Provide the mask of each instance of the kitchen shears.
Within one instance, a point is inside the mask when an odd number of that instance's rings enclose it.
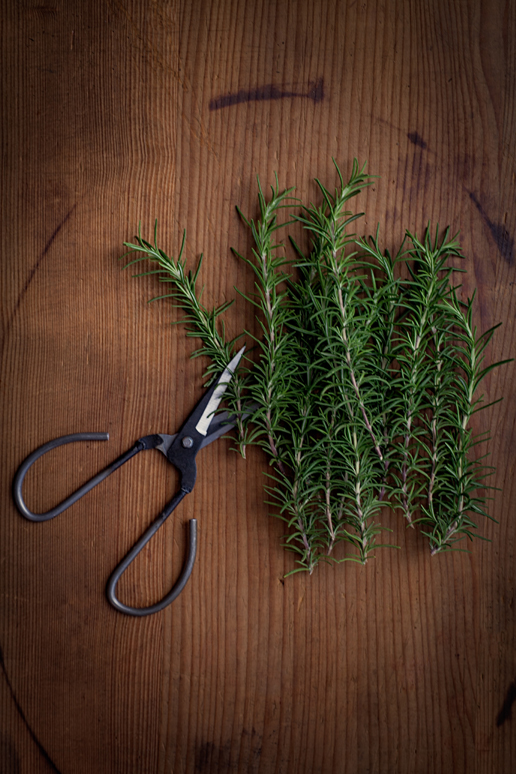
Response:
[[[180,473],[181,477],[179,490],[112,573],[107,584],[106,592],[109,602],[120,612],[135,616],[145,616],[161,611],[177,598],[186,585],[192,571],[197,551],[197,519],[189,520],[189,534],[187,555],[180,575],[170,591],[156,604],[139,608],[128,606],[116,597],[116,587],[121,576],[187,494],[191,493],[196,481],[197,470],[195,458],[200,450],[223,435],[236,424],[236,418],[225,412],[216,413],[223,396],[244,353],[244,346],[232,359],[216,382],[206,392],[177,434],[169,435],[161,433],[142,437],[126,452],[55,507],[43,514],[32,513],[23,500],[22,487],[25,475],[33,464],[51,449],[77,441],[109,440],[108,433],[76,433],[59,437],[43,445],[30,454],[17,470],[13,485],[13,494],[16,505],[23,516],[31,521],[38,522],[49,520],[62,513],[134,456],[144,450],[155,449],[163,453],[167,459]]]

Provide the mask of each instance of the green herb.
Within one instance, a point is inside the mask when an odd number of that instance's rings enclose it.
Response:
[[[487,438],[473,435],[470,424],[473,414],[486,406],[475,395],[481,380],[502,362],[483,366],[484,354],[497,326],[478,336],[473,323],[473,298],[462,304],[455,281],[455,261],[463,259],[456,239],[427,233],[422,241],[409,232],[394,259],[379,247],[379,233],[365,241],[348,230],[360,215],[347,210],[348,202],[374,180],[355,161],[347,184],[335,163],[339,183],[333,194],[317,179],[322,201],[319,207],[311,204],[285,222],[278,220],[282,210],[298,206],[291,189],[280,192],[277,178],[268,201],[258,181],[259,218],[255,221],[239,213],[255,244],[250,257],[238,256],[254,271],[255,291],[244,298],[255,307],[260,336],[245,332],[254,342],[254,363],[243,366],[227,398],[232,411],[239,415],[239,444],[243,456],[248,445],[261,446],[270,461],[266,491],[275,513],[288,524],[284,545],[296,555],[296,570],[313,571],[320,561],[367,561],[377,547],[383,547],[379,517],[388,509],[401,511],[410,525],[419,525],[428,537],[432,554],[455,548],[458,540],[476,535],[473,517],[487,516],[485,478],[494,471],[475,455],[477,445]],[[187,335],[201,338],[202,345],[194,354],[209,358],[208,376],[221,371],[232,356],[236,339],[227,343],[221,316],[230,303],[209,311],[201,303],[202,290],[196,288],[201,261],[193,275],[185,270],[184,237],[178,259],[169,258],[157,245],[156,229],[153,246],[138,235],[136,243],[125,245],[139,256],[129,264],[148,259],[158,267],[137,276],[156,274],[173,289],[158,298],[170,298],[186,313]],[[276,240],[277,231],[301,223],[311,242],[306,256],[291,238],[295,256],[289,259],[284,245]],[[250,402],[255,410],[247,422],[243,420]]]
[[[171,292],[152,298],[151,302],[164,299],[170,299],[175,302],[174,306],[180,308],[186,315],[174,324],[185,323],[187,336],[201,339],[202,346],[193,353],[192,357],[204,356],[210,361],[205,375],[212,378],[222,372],[234,354],[234,345],[237,339],[226,341],[224,324],[221,320],[220,331],[217,327],[218,318],[233,304],[232,300],[208,312],[201,302],[202,289],[196,289],[197,280],[202,264],[203,255],[199,259],[197,267],[193,275],[185,269],[186,261],[183,257],[186,235],[184,231],[178,259],[167,256],[157,245],[157,221],[154,230],[154,245],[141,238],[140,228],[135,243],[123,243],[130,249],[122,257],[135,253],[139,256],[128,263],[124,269],[143,261],[149,260],[159,268],[137,274],[135,277],[143,277],[151,275],[158,275],[160,281],[172,285]],[[235,410],[237,417],[242,416],[242,379],[236,374],[229,384],[227,390],[228,398]],[[245,433],[243,423],[240,419],[236,424],[241,436]]]

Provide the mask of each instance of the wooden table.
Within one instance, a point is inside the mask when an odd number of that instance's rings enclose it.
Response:
[[[251,273],[229,250],[250,251],[249,238],[234,208],[257,214],[256,180],[294,187],[303,200],[317,200],[314,176],[334,186],[333,155],[347,175],[355,156],[380,178],[357,205],[368,214],[358,223],[359,234],[373,233],[380,222],[382,245],[395,250],[407,228],[421,235],[429,221],[459,230],[466,259],[465,294],[478,287],[476,319],[480,330],[504,322],[489,353],[490,360],[514,355],[514,273],[516,113],[516,3],[498,1],[272,2],[99,0],[4,3],[2,62],[2,378],[3,438],[1,543],[0,771],[10,773],[139,774],[194,772],[399,774],[516,772],[516,689],[514,364],[496,371],[486,383],[487,398],[506,397],[477,422],[492,433],[492,462],[497,468],[491,513],[498,522],[479,525],[490,542],[474,541],[470,553],[430,557],[426,540],[394,514],[385,515],[400,551],[382,551],[364,568],[345,564],[283,579],[295,565],[280,545],[284,526],[270,515],[263,494],[265,458],[254,448],[243,461],[224,440],[201,452],[197,488],[122,581],[120,595],[135,605],[160,597],[177,575],[185,547],[185,521],[199,517],[200,551],[192,578],[180,598],[164,613],[138,620],[115,613],[103,595],[108,574],[164,503],[174,484],[165,461],[143,454],[58,519],[34,525],[19,517],[9,492],[16,467],[33,448],[56,436],[78,431],[109,431],[110,443],[69,446],[46,457],[27,478],[26,497],[35,511],[48,508],[145,433],[175,431],[201,394],[204,362],[188,359],[195,346],[173,322],[179,315],[167,303],[145,304],[161,291],[154,277],[134,281],[118,259],[141,221],[143,235],[151,238],[156,217],[160,245],[176,257],[186,228],[186,255],[192,268],[202,251],[206,306],[234,297],[234,286],[252,291]],[[226,314],[229,334],[257,326],[242,298]]]

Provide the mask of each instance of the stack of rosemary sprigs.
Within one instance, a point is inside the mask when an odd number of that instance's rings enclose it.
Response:
[[[451,549],[464,537],[473,538],[477,516],[488,517],[486,477],[494,472],[474,449],[486,436],[474,434],[469,423],[474,413],[487,406],[476,390],[485,376],[502,362],[484,366],[484,352],[497,326],[479,335],[473,323],[473,297],[462,303],[454,277],[462,257],[456,238],[429,229],[422,240],[409,232],[395,258],[379,247],[379,233],[367,240],[357,238],[348,229],[359,215],[346,210],[349,201],[373,181],[355,160],[349,181],[345,182],[337,165],[338,185],[333,194],[317,179],[322,204],[301,207],[290,189],[280,192],[277,179],[267,200],[258,181],[259,218],[255,221],[240,215],[251,231],[254,246],[251,257],[241,257],[255,274],[255,293],[244,297],[256,308],[259,327],[251,355],[230,385],[229,405],[239,419],[239,444],[242,455],[249,444],[263,447],[271,464],[266,490],[275,513],[288,524],[285,546],[296,553],[296,570],[312,571],[320,560],[365,562],[379,544],[380,515],[385,508],[398,509],[412,527],[417,524],[428,538],[432,554]],[[184,241],[177,259],[168,257],[157,245],[155,230],[153,245],[138,236],[135,244],[125,243],[138,256],[127,265],[149,259],[156,267],[136,276],[158,275],[161,281],[172,284],[170,292],[158,298],[171,298],[184,311],[188,335],[199,338],[202,344],[195,354],[209,358],[208,373],[220,373],[231,358],[236,340],[227,341],[220,316],[230,304],[209,310],[203,306],[196,283],[202,261],[193,274],[185,270]],[[300,222],[310,237],[310,251],[305,255],[292,238],[295,257],[290,259],[275,233]],[[280,210],[297,208],[300,213],[281,224]],[[245,421],[245,409],[251,403],[256,411]],[[338,543],[348,543],[348,549],[333,551]]]

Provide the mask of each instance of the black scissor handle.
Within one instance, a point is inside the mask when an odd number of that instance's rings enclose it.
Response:
[[[109,440],[109,433],[75,433],[57,438],[41,446],[29,455],[20,466],[15,476],[13,484],[13,496],[20,513],[29,520],[36,522],[49,520],[62,513],[85,495],[123,464],[140,451],[136,445],[129,450],[110,465],[83,485],[58,505],[43,514],[34,514],[28,507],[23,499],[22,488],[24,479],[28,471],[37,460],[49,451],[60,446],[79,441],[102,441]]]
[[[107,584],[106,593],[109,602],[120,612],[130,615],[143,617],[163,610],[173,601],[177,598],[184,588],[192,572],[196,556],[197,546],[197,520],[192,518],[189,522],[189,544],[186,559],[179,577],[169,593],[158,602],[150,606],[139,608],[129,606],[121,602],[116,595],[116,587],[121,576],[181,501],[188,491],[181,489],[160,515],[143,534],[113,572]]]
[[[13,496],[20,513],[30,521],[39,522],[49,520],[65,511],[140,451],[158,447],[163,440],[162,436],[147,436],[139,440],[128,450],[102,471],[96,475],[59,504],[43,514],[34,514],[28,507],[23,499],[22,490],[24,479],[28,471],[37,460],[49,451],[60,446],[79,441],[101,441],[110,439],[108,433],[75,433],[57,438],[43,445],[30,454],[19,467],[13,482]],[[189,545],[186,559],[179,578],[170,591],[161,601],[148,607],[136,608],[123,604],[116,596],[116,586],[121,576],[185,496],[191,489],[182,487],[157,518],[144,533],[113,572],[108,582],[106,592],[108,600],[118,611],[135,616],[145,616],[163,610],[181,593],[191,574],[196,557],[197,541],[197,521],[193,518],[189,523]]]

